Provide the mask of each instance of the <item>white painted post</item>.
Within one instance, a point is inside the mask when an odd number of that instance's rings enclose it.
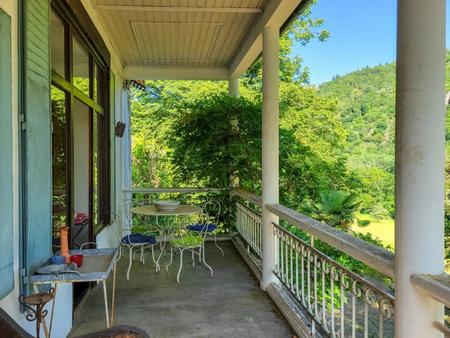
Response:
[[[398,0],[397,76],[396,117],[396,221],[395,244],[396,249],[395,268],[395,281],[396,285],[395,336],[399,338],[443,337],[441,333],[432,328],[432,322],[443,320],[443,306],[413,287],[410,280],[412,274],[436,274],[444,271],[444,218],[445,112],[444,100],[445,94],[445,0]]]
[[[239,78],[230,78],[228,82],[228,88],[229,94],[230,96],[239,97]]]
[[[272,222],[278,222],[278,217],[267,210],[266,205],[279,202],[279,27],[265,27],[263,31],[263,49],[262,53],[263,63],[263,96],[262,119],[262,201],[263,205],[262,212],[262,273],[261,288],[265,290],[272,282],[276,282],[277,280],[273,272],[275,266],[276,248]]]

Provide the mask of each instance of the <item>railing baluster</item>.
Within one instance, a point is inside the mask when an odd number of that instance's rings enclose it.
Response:
[[[318,294],[317,275],[318,259],[318,255],[314,255],[314,318],[319,318],[318,309]]]
[[[340,310],[340,315],[341,337],[345,337],[345,292],[346,294],[345,281],[346,275],[344,274],[340,274],[341,281],[340,284],[340,297],[341,301]]]
[[[299,264],[298,257],[299,251],[298,242],[296,242],[295,245],[295,294],[298,300],[299,296],[299,290],[298,285],[299,281],[298,264]]]
[[[311,262],[311,258],[310,260],[311,255],[311,251],[308,247],[307,249],[307,291],[308,309],[310,313],[312,313],[311,294],[311,266],[310,268]]]
[[[335,316],[334,296],[334,267],[331,267],[330,272],[330,295],[331,301],[330,299],[331,305],[331,328],[332,336],[335,337],[336,337],[335,326]]]
[[[285,278],[284,280],[287,285],[289,282],[289,269],[288,262],[289,264],[288,253],[288,245],[287,236],[285,233],[284,237],[284,241],[285,257]]]
[[[292,246],[294,245],[294,241],[291,236],[289,243],[289,250],[290,252],[289,257],[290,271],[291,289],[291,291],[294,291],[294,267],[292,262],[294,258],[294,256],[292,253]]]
[[[302,299],[302,303],[306,308],[305,289],[305,268],[304,264],[306,249],[304,245],[302,243],[301,256],[301,272],[302,276],[301,281]]]
[[[327,313],[326,298],[326,284],[327,268],[328,264],[324,262],[322,262],[322,322],[324,329],[328,334],[330,332],[329,331],[326,314]]]
[[[353,282],[352,289],[352,338],[356,338],[356,288],[356,282]]]
[[[364,338],[368,338],[369,331],[368,324],[368,305],[365,301],[364,304]]]
[[[383,338],[384,334],[383,317],[380,309],[379,314],[379,338]]]

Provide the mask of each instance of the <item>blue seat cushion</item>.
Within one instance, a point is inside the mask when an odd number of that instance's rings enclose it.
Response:
[[[205,231],[205,227],[207,232],[212,232],[217,228],[216,224],[210,223],[208,224],[192,224],[188,225],[187,230],[200,232],[201,231]]]
[[[127,244],[138,244],[142,243],[149,244],[156,244],[156,239],[154,236],[150,236],[138,233],[133,233],[123,237],[121,240],[122,243]]]

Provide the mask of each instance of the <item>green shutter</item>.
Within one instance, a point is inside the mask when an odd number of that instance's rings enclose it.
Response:
[[[0,299],[7,295],[14,287],[13,262],[14,258],[13,245],[13,178],[12,161],[13,157],[12,150],[12,83],[11,70],[12,66],[11,43],[11,19],[5,12],[0,9],[0,159],[0,246]]]
[[[24,7],[24,79],[25,83],[24,94],[25,129],[24,146],[25,155],[23,164],[25,169],[24,182],[25,214],[24,225],[25,247],[24,246],[25,264],[27,274],[32,273],[52,255],[52,227],[51,223],[52,207],[51,203],[52,197],[51,191],[52,187],[51,117],[50,106],[50,49],[49,45],[50,23],[50,13],[49,0],[23,1]]]

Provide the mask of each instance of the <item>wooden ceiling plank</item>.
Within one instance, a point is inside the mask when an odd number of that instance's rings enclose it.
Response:
[[[101,10],[126,11],[136,11],[159,12],[212,12],[235,13],[247,13],[253,14],[257,13],[261,13],[264,11],[260,8],[256,7],[248,7],[244,8],[240,7],[186,7],[164,6],[158,6],[136,5],[118,5],[98,4],[96,7]]]

